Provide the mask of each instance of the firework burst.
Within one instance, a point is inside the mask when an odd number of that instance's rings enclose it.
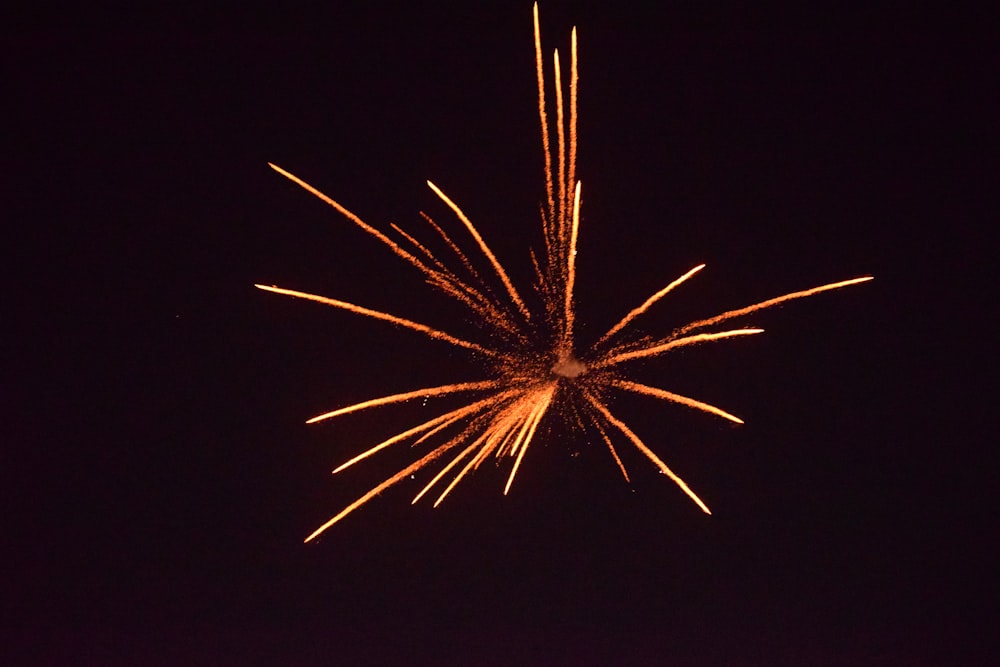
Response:
[[[442,413],[374,445],[336,468],[335,474],[393,445],[406,442],[429,447],[425,455],[374,487],[306,537],[310,541],[387,488],[434,463],[439,467],[412,502],[434,491],[436,508],[458,483],[488,460],[511,462],[504,493],[510,489],[539,426],[556,405],[571,405],[578,418],[598,433],[627,481],[629,476],[613,443],[623,440],[634,446],[706,513],[711,511],[692,489],[609,408],[606,398],[615,391],[643,394],[743,424],[739,418],[706,402],[629,380],[626,369],[633,360],[659,356],[679,348],[762,333],[760,328],[717,329],[718,325],[791,300],[871,280],[866,276],[797,291],[688,324],[659,339],[631,340],[624,335],[632,322],[706,266],[695,266],[631,310],[588,349],[578,350],[575,339],[574,287],[582,186],[576,175],[577,139],[577,37],[575,27],[571,35],[567,102],[558,50],[552,56],[555,121],[548,114],[544,64],[536,3],[533,10],[539,121],[543,148],[546,200],[540,205],[544,246],[532,254],[538,307],[530,308],[474,224],[440,188],[428,181],[428,185],[461,222],[490,271],[479,271],[459,243],[429,216],[421,213],[429,228],[455,258],[450,267],[416,237],[391,224],[395,238],[383,233],[311,185],[272,163],[271,168],[318,197],[421,273],[429,284],[464,305],[488,330],[481,341],[465,340],[434,327],[373,309],[318,295],[273,286],[255,285],[262,290],[314,301],[407,328],[466,350],[483,365],[485,379],[418,389],[375,398],[312,417],[309,424],[368,409],[449,394],[463,394],[472,397],[460,407]]]

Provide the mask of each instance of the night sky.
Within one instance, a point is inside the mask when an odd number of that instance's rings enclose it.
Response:
[[[415,403],[307,427],[306,418],[373,396],[482,377],[475,357],[412,331],[252,288],[259,282],[329,295],[474,337],[477,324],[372,238],[267,167],[270,160],[306,179],[383,231],[392,222],[422,234],[421,209],[465,239],[456,220],[423,182],[430,178],[464,208],[521,287],[531,282],[528,249],[541,243],[537,204],[544,197],[529,2],[398,8],[394,2],[336,3],[318,15],[231,14],[60,16],[4,27],[5,126],[4,453],[4,575],[0,590],[0,659],[10,665],[901,665],[990,664],[996,659],[995,442],[976,407],[995,394],[994,272],[987,191],[996,187],[997,50],[982,27],[988,16],[648,9],[554,0],[541,7],[544,48],[567,51],[571,26],[580,28],[580,177],[584,183],[577,286],[580,339],[590,342],[646,297],[700,262],[709,266],[636,324],[648,335],[780,294],[871,273],[875,282],[795,302],[739,321],[768,331],[634,364],[635,379],[717,404],[747,420],[743,427],[644,397],[619,396],[612,407],[714,510],[706,516],[626,442],[618,447],[633,479],[626,485],[600,438],[553,418],[544,423],[508,496],[501,495],[510,464],[483,467],[438,509],[408,503],[427,475],[390,490],[308,545],[301,540],[344,506],[414,458],[405,445],[332,477],[330,470],[366,447],[458,403]]]

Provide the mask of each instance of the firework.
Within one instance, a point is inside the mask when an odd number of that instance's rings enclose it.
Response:
[[[539,426],[557,401],[569,406],[600,435],[627,481],[629,477],[612,441],[622,435],[709,515],[708,506],[609,408],[607,398],[616,391],[641,394],[695,409],[742,425],[742,420],[722,409],[698,400],[627,379],[627,365],[633,360],[662,355],[678,348],[762,333],[760,328],[706,329],[788,301],[871,280],[869,275],[798,291],[690,323],[657,340],[630,340],[622,335],[631,323],[706,266],[695,266],[629,312],[586,350],[578,350],[574,339],[574,290],[582,185],[576,177],[578,60],[576,28],[571,32],[568,111],[566,106],[558,49],[553,54],[552,69],[556,117],[553,124],[548,115],[545,73],[536,3],[533,12],[539,118],[543,150],[546,197],[540,208],[544,246],[538,253],[531,251],[538,307],[530,308],[472,221],[440,188],[428,181],[428,186],[460,220],[489,266],[491,275],[478,272],[457,241],[425,213],[423,219],[458,261],[451,268],[415,237],[392,224],[398,239],[393,239],[309,184],[272,163],[271,168],[318,197],[421,273],[428,284],[464,305],[488,329],[481,342],[468,341],[431,326],[366,307],[318,295],[259,284],[261,290],[314,301],[407,328],[469,351],[482,365],[487,379],[417,389],[375,398],[309,418],[309,424],[363,410],[446,394],[464,394],[472,397],[460,407],[442,413],[374,445],[336,468],[334,474],[391,446],[408,441],[413,447],[427,443],[429,451],[342,510],[305,539],[310,541],[387,488],[436,462],[440,468],[413,499],[414,503],[434,489],[440,489],[433,506],[437,507],[460,481],[489,459],[512,461],[504,492],[508,493]],[[503,287],[502,297],[495,296],[491,284]]]

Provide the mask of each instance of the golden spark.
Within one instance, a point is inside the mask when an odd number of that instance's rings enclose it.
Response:
[[[375,398],[309,418],[308,424],[367,409],[448,394],[467,393],[474,398],[461,407],[443,413],[384,440],[334,469],[334,474],[393,445],[409,441],[414,447],[437,437],[436,444],[424,456],[376,486],[307,536],[307,543],[390,486],[443,459],[445,463],[414,498],[414,503],[451,475],[433,505],[438,506],[457,483],[488,459],[513,459],[503,494],[507,494],[542,421],[558,399],[568,401],[601,435],[627,482],[629,477],[611,439],[617,431],[709,515],[708,507],[608,406],[607,397],[616,390],[645,395],[691,408],[740,424],[744,421],[715,405],[626,379],[628,361],[665,354],[677,348],[761,333],[760,327],[705,331],[711,327],[795,299],[871,280],[870,275],[794,292],[687,324],[662,339],[631,341],[620,336],[635,319],[706,266],[697,265],[632,309],[588,350],[577,352],[574,335],[574,290],[582,185],[576,176],[578,59],[576,28],[571,33],[568,114],[566,109],[558,49],[553,53],[556,147],[552,147],[537,4],[533,7],[534,43],[546,194],[541,213],[544,248],[539,254],[531,253],[540,307],[530,308],[475,225],[453,200],[429,180],[428,186],[458,218],[495,275],[486,279],[450,236],[426,214],[421,215],[457,259],[461,267],[449,268],[425,245],[395,225],[391,226],[401,239],[396,241],[308,183],[272,163],[271,168],[328,204],[420,272],[428,283],[461,303],[490,329],[486,342],[471,342],[427,325],[381,311],[318,295],[257,284],[263,290],[318,302],[420,332],[432,338],[472,351],[486,366],[488,379],[422,388]],[[499,280],[506,296],[498,299],[486,284]]]

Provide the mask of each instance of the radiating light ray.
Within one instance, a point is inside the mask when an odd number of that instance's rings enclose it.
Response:
[[[454,416],[440,423],[431,429],[426,431],[411,444],[411,448],[415,448],[419,446],[424,442],[431,438],[436,434],[448,428],[466,417],[463,413],[459,415]],[[472,426],[467,426],[463,433],[466,433]]]
[[[525,419],[530,410],[532,391],[527,391],[505,411],[498,415],[491,429],[490,445],[495,446],[495,454],[498,459],[504,456],[516,456],[516,449],[519,443],[519,437],[523,436]]]
[[[695,267],[654,294],[650,297],[642,304],[628,313],[623,319],[616,324],[598,340],[595,346],[599,345],[606,340],[622,329],[638,316],[646,312],[653,304],[704,268],[707,264],[702,264]]]
[[[417,461],[403,469],[378,485],[348,506],[311,533],[303,542],[310,542],[336,523],[388,488],[432,462],[457,445],[457,443],[448,443],[437,448]]]
[[[430,250],[415,238],[393,223],[390,226],[408,241],[434,265],[433,273],[428,276],[428,281],[453,295],[479,314],[488,314],[504,321],[503,315],[489,299],[476,289],[457,276],[432,254]],[[507,323],[507,326],[513,327],[513,323]]]
[[[565,331],[563,344],[566,354],[571,354],[573,346],[574,315],[573,302],[573,295],[575,280],[575,263],[578,232],[581,191],[581,183],[577,182],[575,191],[572,218],[572,227],[570,233],[569,250],[567,260],[567,275],[564,302],[565,312]]]
[[[507,290],[509,295],[526,319],[530,319],[530,313],[520,297],[505,271],[470,220],[454,202],[429,180],[426,184],[445,202],[465,225],[476,241],[483,253],[489,260]]]
[[[495,452],[497,459],[501,457],[500,449],[506,441],[514,434],[509,432],[507,433],[490,433],[490,434],[481,450],[475,456],[472,467],[473,470],[477,470],[485,459]]]
[[[607,433],[598,419],[592,419],[593,424],[607,445],[614,459],[622,473],[626,482],[630,484],[630,480],[628,473]]]
[[[506,444],[518,434],[518,438],[524,436],[524,424],[518,429],[519,422],[526,422],[524,411],[533,404],[530,392],[505,408],[497,409],[498,413],[480,438],[475,441],[471,449],[483,443],[479,451],[454,478],[438,497],[432,506],[437,507],[457,484],[472,470],[477,469],[483,460],[495,451],[498,457],[503,455]],[[440,477],[439,474],[428,487]],[[513,445],[510,454],[514,454]]]
[[[735,423],[744,424],[743,420],[715,406],[684,396],[646,385],[624,380],[615,380],[610,383],[616,387],[638,393],[644,394],[679,404],[719,416]]]
[[[556,251],[557,240],[552,234],[556,213],[552,174],[552,164],[548,122],[545,101],[545,89],[538,7],[537,1],[533,6],[533,18],[537,81],[538,97],[538,107],[545,165],[546,192],[548,205],[548,211],[547,222],[543,217],[547,247],[547,256],[549,263],[553,262]]]
[[[254,286],[262,290],[314,301],[373,318],[382,320],[423,333],[430,337],[448,342],[454,345],[490,355],[496,354],[495,352],[478,344],[463,340],[428,326],[383,312],[318,295],[281,288],[259,284]]]
[[[557,115],[558,167],[558,238],[563,239],[567,223],[567,214],[568,204],[566,200],[566,193],[568,188],[566,180],[566,139],[562,87],[562,79],[558,49],[555,49],[553,54],[554,70],[554,77]]]
[[[465,305],[484,321],[496,328],[524,341],[524,335],[505,311],[497,307],[497,303],[485,294],[457,276],[433,255],[431,251],[414,237],[394,223],[390,226],[410,242],[435,268],[428,273],[427,282]],[[429,216],[422,214],[429,223],[456,252],[475,281],[482,282],[478,274],[469,263],[467,259],[441,228]]]
[[[496,388],[500,384],[495,380],[476,382],[458,383],[427,388],[405,392],[368,400],[319,415],[310,419],[305,423],[309,424],[368,408],[387,405],[394,403],[409,401],[415,398],[424,398],[462,392]]]
[[[566,181],[567,187],[572,187],[576,182],[577,138],[577,113],[578,75],[577,34],[575,26],[571,32],[571,58],[570,91],[569,138],[568,175]]]
[[[358,216],[340,204],[318,189],[286,170],[272,163],[268,163],[270,167],[276,171],[334,208],[366,232],[373,236],[387,246],[398,256],[428,276],[432,284],[455,296],[455,285],[448,289],[449,282],[444,276],[426,265],[414,255],[401,247],[393,240],[367,223]],[[417,245],[415,240],[397,227],[397,229]],[[463,302],[472,307],[469,301],[459,298]],[[478,237],[479,233],[472,231]],[[465,284],[458,281],[463,287]]]
[[[732,310],[710,318],[693,322],[677,330],[673,335],[679,335],[690,331],[720,323],[727,320],[745,315],[775,306],[785,302],[814,295],[819,293],[865,282],[873,280],[873,275],[842,281],[784,295],[738,309]]]
[[[507,495],[524,456],[533,437],[538,424],[545,413],[551,401],[552,395],[555,389],[555,384],[544,392],[538,403],[534,407],[528,419],[525,423],[526,427],[526,434],[519,434],[520,444],[515,443],[511,451],[517,450],[517,456],[504,490],[504,495]]]
[[[659,355],[675,348],[741,336],[762,333],[764,329],[754,328],[748,328],[712,333],[696,334],[663,342],[659,344],[609,356],[592,364],[591,368],[603,368],[621,363],[630,360]]]
[[[663,339],[626,337],[626,327],[705,266],[698,265],[648,298],[607,331],[589,350],[576,350],[575,284],[582,187],[577,175],[578,44],[576,28],[571,32],[568,113],[558,50],[552,53],[556,146],[552,144],[537,2],[533,8],[534,48],[538,95],[537,104],[544,158],[545,199],[539,206],[545,253],[529,252],[539,304],[524,302],[509,275],[461,208],[428,180],[429,187],[449,207],[476,242],[479,251],[494,271],[481,273],[448,233],[424,212],[420,213],[461,265],[441,261],[430,247],[394,223],[390,226],[409,246],[403,247],[312,186],[272,163],[271,168],[327,203],[423,274],[426,283],[465,306],[474,317],[487,325],[485,340],[473,343],[420,323],[379,311],[316,295],[259,284],[260,289],[322,303],[421,332],[428,336],[479,353],[489,379],[430,387],[374,398],[313,417],[310,423],[412,400],[468,392],[486,392],[484,396],[412,426],[357,454],[333,471],[341,471],[393,445],[408,441],[412,449],[430,444],[430,452],[371,489],[308,536],[308,542],[389,487],[459,448],[412,499],[415,504],[450,474],[454,475],[433,503],[436,508],[456,486],[489,459],[501,466],[511,462],[503,493],[507,495],[543,419],[555,411],[571,426],[594,427],[628,483],[630,478],[611,436],[620,434],[709,515],[708,506],[625,423],[612,414],[604,398],[615,389],[672,402],[741,424],[743,420],[711,404],[630,380],[626,373],[626,362],[663,355],[674,350],[713,341],[761,333],[763,329],[747,327],[725,331],[703,332],[697,331],[792,300],[872,280],[867,276],[788,294],[681,326]]]
[[[478,466],[478,463],[488,455],[493,445],[487,443],[466,464],[456,475],[433,503],[432,507],[436,508],[442,503],[447,496],[468,473],[471,470]]]
[[[479,446],[486,436],[482,435],[460,453],[449,463],[438,472],[411,501],[411,504],[415,504],[423,496],[445,475],[464,458]]]
[[[393,436],[356,456],[334,469],[332,473],[337,473],[374,454],[386,448],[421,432],[435,427],[444,422],[473,414],[489,405],[502,400],[515,392],[508,391],[473,403],[440,415]]]
[[[463,266],[476,282],[485,287],[484,282],[467,257],[454,241],[450,237],[429,215],[422,211],[419,213],[423,218],[439,235],[442,239],[456,255]]]
[[[406,261],[419,267],[421,263],[412,255],[401,248],[391,239],[384,234],[368,224],[355,214],[319,190],[298,177],[271,162],[267,163],[272,169],[309,192],[337,210],[363,230],[373,236],[386,245],[395,253]]]
[[[711,512],[701,499],[697,496],[683,480],[678,476],[632,432],[626,424],[613,416],[604,404],[599,401],[589,392],[584,392],[593,407],[599,411],[609,422],[615,426],[645,455],[665,474],[671,479],[707,514],[711,514]]]
[[[495,453],[495,456],[498,460],[508,453],[518,432],[516,418],[516,414],[509,414],[506,418],[491,434],[488,443],[494,448],[490,451]]]
[[[433,263],[438,271],[442,273],[450,273],[438,259],[422,244],[414,237],[394,223],[390,223],[390,227],[408,241],[428,260]]]
[[[516,422],[518,423],[517,436],[511,441],[510,445],[509,456],[517,457],[525,441],[526,436],[530,428],[531,419],[539,405],[543,402],[542,398],[548,393],[544,390],[539,391],[535,390],[527,393],[515,406],[517,410],[516,417]]]

